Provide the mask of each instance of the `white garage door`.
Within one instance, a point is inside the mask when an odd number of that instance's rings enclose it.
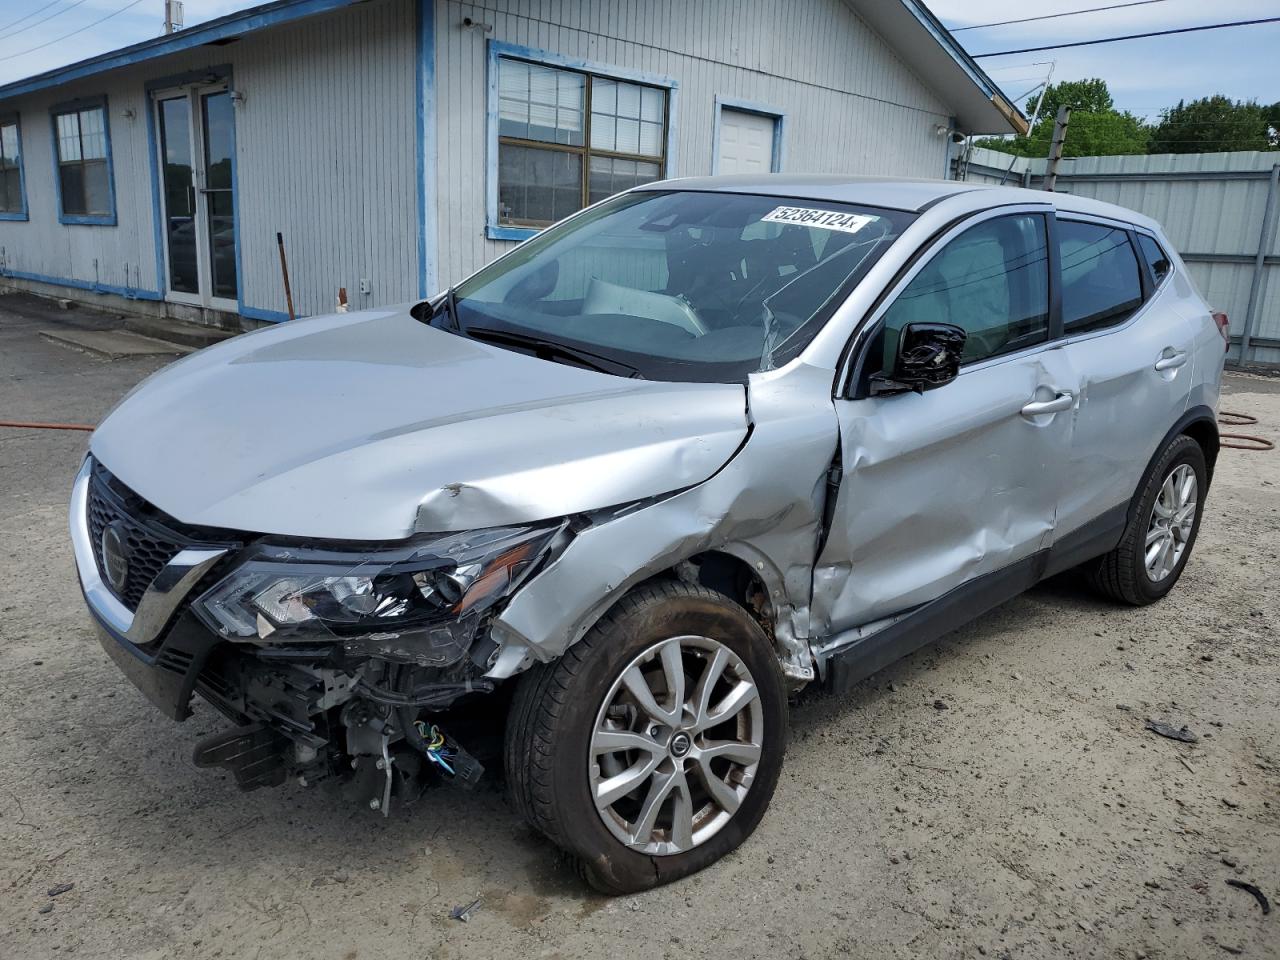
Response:
[[[717,174],[754,173],[769,173],[772,169],[776,118],[725,108],[721,110],[718,152]]]

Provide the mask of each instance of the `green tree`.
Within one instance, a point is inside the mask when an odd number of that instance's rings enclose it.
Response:
[[[1052,138],[1057,111],[1060,106],[1067,105],[1072,109],[1064,145],[1064,157],[1147,153],[1149,130],[1141,119],[1125,111],[1117,111],[1105,81],[1099,77],[1050,85],[1042,94],[1037,123],[1028,136],[1009,139],[986,138],[977,142],[978,146],[1029,157],[1042,157],[1047,155]],[[1037,111],[1034,99],[1027,108],[1033,114]]]
[[[1150,153],[1190,153],[1262,150],[1280,150],[1280,104],[1261,105],[1254,101],[1233,101],[1224,95],[1213,95],[1188,102],[1182,101],[1163,113],[1163,119],[1154,129],[1149,146]]]
[[[1043,101],[1039,108],[1039,115],[1041,119],[1047,118],[1051,120],[1055,117],[1059,107],[1064,104],[1070,106],[1074,112],[1087,113],[1106,113],[1114,110],[1114,102],[1105,81],[1099,78],[1092,78],[1078,81],[1065,81],[1051,85],[1042,93],[1039,99]],[[1028,102],[1028,110],[1034,115],[1037,110],[1037,105],[1034,99]]]

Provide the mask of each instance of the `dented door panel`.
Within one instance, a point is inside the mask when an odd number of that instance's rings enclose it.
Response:
[[[1028,403],[1075,391],[1077,378],[1061,349],[1050,347],[969,367],[952,384],[924,393],[835,402],[840,423],[842,478],[828,538],[815,570],[813,616],[816,633],[840,632],[918,606],[974,578],[1001,568],[1050,545],[1072,428],[1071,411],[1027,417],[1022,411]]]
[[[1147,466],[1169,428],[1187,408],[1192,370],[1191,357],[1195,349],[1192,325],[1166,306],[1161,292],[1127,325],[1094,337],[1066,344],[1073,363],[1084,373],[1069,469],[1071,482],[1064,487],[1060,510],[1059,536],[1066,535],[1132,499]],[[1182,367],[1157,372],[1155,365],[1165,353],[1185,353],[1188,362]]]

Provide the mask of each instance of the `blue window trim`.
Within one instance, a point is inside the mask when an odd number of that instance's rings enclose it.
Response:
[[[781,109],[760,103],[742,99],[725,97],[719,95],[715,96],[715,110],[712,141],[712,155],[710,173],[716,175],[719,159],[722,110],[728,109],[774,119],[774,128],[772,144],[771,172],[778,173],[783,170],[785,143],[784,131],[787,113]]]
[[[25,155],[22,145],[21,115],[15,111],[9,113],[0,113],[0,125],[14,124],[17,129],[18,151],[18,165],[19,193],[21,205],[20,209],[16,211],[0,211],[0,221],[29,221],[29,211],[25,183]]]
[[[126,287],[71,278],[58,277],[15,270],[0,271],[0,276],[49,284],[105,294],[111,294],[134,300],[160,301],[164,298],[155,291]]]
[[[672,177],[677,167],[676,146],[678,81],[668,76],[624,69],[601,63],[489,39],[487,65],[486,166],[486,235],[489,239],[521,241],[537,235],[541,228],[521,227],[499,224],[498,212],[498,60],[505,57],[555,67],[565,68],[608,78],[667,89],[667,122],[663,178]]]
[[[108,98],[103,96],[82,98],[53,105],[49,110],[52,142],[53,173],[56,193],[58,219],[61,224],[72,225],[117,226],[117,211]],[[106,214],[81,215],[64,213],[61,185],[57,119],[61,115],[99,107],[103,114],[104,133],[106,144],[106,158],[110,203],[110,212]]]

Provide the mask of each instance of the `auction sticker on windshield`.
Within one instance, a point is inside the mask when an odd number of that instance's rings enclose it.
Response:
[[[788,206],[780,206],[775,208],[762,218],[763,222],[787,223],[852,233],[858,232],[869,223],[880,218],[874,216],[808,208],[800,208]]]

